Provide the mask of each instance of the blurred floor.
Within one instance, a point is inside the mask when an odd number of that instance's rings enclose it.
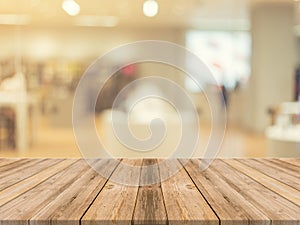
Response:
[[[38,136],[36,141],[28,150],[19,153],[14,149],[0,149],[0,157],[37,157],[60,158],[78,158],[82,157],[80,152],[77,147],[72,128],[54,128],[50,126],[46,117],[41,118]],[[255,134],[241,129],[235,126],[227,125],[226,134],[218,157],[265,157],[267,152],[267,141],[264,135]],[[205,138],[209,137],[209,128],[205,126],[201,126],[201,133]]]
[[[267,157],[267,140],[264,134],[258,134],[244,130],[235,126],[228,124],[225,136],[220,152],[219,157]]]

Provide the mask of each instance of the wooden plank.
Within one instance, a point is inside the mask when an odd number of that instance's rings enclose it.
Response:
[[[19,158],[1,158],[0,161],[0,167],[2,167],[17,161],[22,160]]]
[[[245,200],[245,199],[239,192],[234,189],[221,177],[211,169],[211,167],[204,171],[200,171],[199,164],[199,160],[193,159],[195,160],[189,160],[186,164],[186,161],[181,160],[184,164],[185,168],[201,193],[205,196],[206,200],[209,204],[214,210],[221,222],[221,225],[248,225],[250,220],[252,225],[264,225],[271,224],[271,222],[266,215],[265,215],[252,204]]]
[[[21,159],[16,161],[1,167],[0,168],[0,179],[4,177],[8,176],[12,174],[14,174],[21,170],[25,168],[27,168],[33,165],[38,162],[44,160],[42,159]]]
[[[5,171],[10,170],[19,166],[21,166],[21,165],[26,163],[27,162],[31,161],[31,159],[30,159],[22,158],[24,159],[20,159],[10,162],[10,159],[1,159],[5,161],[4,162],[2,166],[0,168],[0,172],[4,172]]]
[[[299,166],[294,163],[290,163],[284,160],[215,160],[208,169],[202,172],[198,168],[199,160],[190,160],[182,170],[179,160],[167,160],[164,164],[156,166],[157,159],[133,160],[124,160],[124,163],[138,168],[125,167],[115,161],[107,160],[91,160],[93,164],[106,173],[106,178],[112,174],[109,181],[105,178],[101,177],[82,160],[40,160],[32,162],[30,158],[19,162],[8,163],[3,166],[3,170],[6,174],[10,170],[4,169],[6,165],[13,171],[18,171],[18,173],[9,175],[22,180],[0,191],[0,225],[39,225],[120,224],[217,224],[226,225],[244,224],[259,225],[264,224],[281,225],[300,225],[300,207],[295,201],[299,196],[297,188]],[[180,170],[164,182],[146,186],[130,186],[114,182],[118,180],[124,183],[133,183],[140,184],[153,181],[158,178],[172,175],[175,169]],[[30,167],[37,172],[26,177],[26,173],[30,173]],[[143,168],[142,165],[155,165],[150,168]],[[1,177],[0,182],[4,179],[11,180],[7,177]],[[20,166],[23,170],[18,169],[16,165]]]
[[[142,165],[142,159],[134,160],[124,159],[119,165],[116,169],[112,175],[110,182],[109,180],[81,220],[81,225],[107,225],[109,224],[126,225],[124,224],[131,225],[138,190],[138,186],[132,186],[126,185],[122,183],[139,183],[140,174],[140,170]],[[123,167],[124,163],[133,167]],[[119,183],[113,182],[112,180],[118,181],[123,182]]]
[[[269,189],[275,192],[289,200],[294,203],[300,206],[300,191],[277,180],[273,178],[268,176],[261,172],[240,162],[237,160],[231,159],[226,160],[226,161],[229,165],[247,175]],[[273,173],[277,172],[275,169]]]
[[[21,166],[18,170],[15,169],[11,171],[6,171],[10,174],[4,173],[0,175],[4,175],[0,177],[0,190],[2,190],[29,177],[37,173],[46,168],[58,163],[62,161],[62,159],[45,159],[43,160],[31,160],[32,163],[27,163],[29,164],[25,167]]]
[[[42,178],[42,174],[40,174],[39,178],[45,181],[41,182],[33,188],[23,193],[14,199],[4,205],[0,207],[0,225],[28,225],[28,221],[38,212],[59,196],[63,192],[67,189],[86,171],[90,168],[87,163],[82,160],[66,160],[52,167],[58,171],[50,177],[48,175],[46,179]],[[60,168],[56,166],[60,164]]]
[[[38,173],[28,178],[8,187],[0,192],[0,206],[1,206],[31,189],[55,174],[63,170],[71,165],[77,161],[78,160],[65,160],[61,162],[45,169]]]
[[[30,219],[30,225],[54,225],[63,224],[72,225],[79,224],[81,218],[105,184],[107,180],[105,177],[100,176],[97,172],[92,169],[88,169],[85,173],[80,176],[77,180],[66,189],[57,197],[46,206],[44,207],[36,214]],[[97,160],[93,165],[97,170],[101,170],[108,178],[114,170],[118,164],[115,160],[104,159],[102,160]]]
[[[280,158],[281,161],[283,161],[287,162],[296,166],[299,166],[300,168],[300,158]]]
[[[140,184],[150,184],[152,185],[140,186],[138,192],[136,205],[133,218],[133,224],[147,225],[152,224],[167,224],[167,217],[165,208],[163,198],[160,182],[157,183],[155,182],[160,181],[159,171],[156,159],[143,159],[143,166],[141,172]]]
[[[300,173],[298,173],[285,168],[285,164],[287,163],[279,161],[268,159],[239,159],[239,163],[240,162],[259,171],[264,174],[277,180],[278,181],[290,186],[300,191]],[[299,172],[300,172],[300,166],[299,168]]]
[[[210,165],[211,170],[212,169],[234,189],[242,195],[246,201],[257,207],[258,209],[272,221],[272,225],[299,225],[300,217],[300,207],[294,204],[280,195],[272,191],[245,174],[231,166],[228,159],[223,161],[219,160],[215,160],[213,164]]]
[[[181,224],[192,225],[190,224],[205,225],[209,224],[212,225],[219,225],[219,220],[196,187],[185,170],[182,167],[178,160],[167,160],[163,162],[165,163],[159,165],[159,168],[161,177],[165,177],[170,176],[169,180],[166,180],[161,183],[165,204],[166,209],[168,217],[168,224],[173,225]],[[175,175],[171,176],[175,170],[179,170]]]
[[[294,177],[300,178],[300,166],[297,164],[296,164],[286,161],[278,159],[266,159],[264,163],[271,165],[274,167],[278,168],[286,173],[291,175],[292,176],[296,176]],[[259,160],[258,158],[257,160]]]

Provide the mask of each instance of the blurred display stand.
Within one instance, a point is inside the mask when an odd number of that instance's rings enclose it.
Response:
[[[15,117],[14,113],[11,109],[7,108],[0,108],[0,149],[16,148],[15,147]]]
[[[11,108],[15,113],[15,120],[16,137],[15,143],[16,141],[16,147],[18,151],[23,151],[27,149],[29,144],[28,140],[29,136],[29,130],[31,135],[31,141],[33,142],[37,139],[38,129],[38,98],[34,96],[29,95],[22,93],[17,93],[11,92],[11,93],[4,91],[0,91],[0,108],[4,107],[7,108]],[[28,123],[28,118],[31,114],[31,124]]]
[[[268,139],[268,156],[277,157],[300,157],[300,102],[284,102],[274,109],[272,111],[272,121],[271,126],[268,127],[266,131],[266,135]]]
[[[15,132],[11,132],[11,134],[15,134],[15,144],[18,151],[23,151],[28,148],[28,144],[29,132],[31,135],[32,141],[36,140],[37,133],[38,105],[38,98],[31,95],[27,92],[26,87],[26,82],[25,77],[23,73],[16,73],[11,76],[5,79],[1,82],[0,91],[0,109],[3,108],[9,109],[14,112],[15,122],[14,121],[15,127],[11,127],[11,129],[15,129]],[[28,116],[31,115],[31,124],[28,123]],[[29,127],[31,127],[31,133],[30,131]]]

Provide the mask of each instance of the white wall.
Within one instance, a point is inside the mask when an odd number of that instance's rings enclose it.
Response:
[[[263,132],[269,123],[269,117],[267,114],[267,108],[285,101],[290,101],[293,99],[294,79],[294,71],[296,64],[296,38],[293,31],[294,22],[293,9],[293,4],[291,2],[284,4],[264,4],[255,6],[252,10],[251,15],[252,29],[251,27],[252,39],[252,73],[245,98],[247,104],[245,108],[245,115],[244,120],[247,127],[252,130],[259,132]]]

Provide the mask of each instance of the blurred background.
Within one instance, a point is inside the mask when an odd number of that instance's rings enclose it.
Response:
[[[227,108],[227,127],[219,157],[300,157],[300,1],[296,0],[124,0],[12,0],[8,1],[0,0],[0,157],[81,157],[72,131],[72,109],[73,99],[77,84],[87,67],[100,56],[115,47],[130,42],[144,40],[165,40],[184,46],[201,58],[212,71],[218,82],[217,86],[207,85],[201,89],[182,71],[163,64],[147,62],[130,65],[120,70],[106,81],[97,101],[95,119],[99,135],[111,150],[122,149],[111,132],[110,115],[113,101],[122,88],[137,78],[157,75],[172,80],[186,90],[196,106],[199,117],[200,136],[199,151],[194,155],[200,157],[209,139],[211,128],[211,117],[210,108],[205,95],[205,89],[217,93],[214,103]],[[150,108],[158,108],[153,115],[168,113],[168,118],[173,118],[174,112],[161,103],[148,102],[138,107],[138,112],[132,120],[133,130],[144,138],[150,134],[145,131],[148,120],[139,116],[148,113]],[[161,92],[174,93],[174,99],[178,99],[175,90],[167,89],[159,84],[153,84],[142,88],[157,89]],[[177,130],[178,119],[170,120],[170,131]],[[177,134],[170,133],[167,142],[179,138]],[[157,156],[165,156],[164,152],[159,152]],[[173,145],[166,143],[166,149]],[[103,73],[109,69],[104,66]],[[219,95],[220,90],[224,97]]]

